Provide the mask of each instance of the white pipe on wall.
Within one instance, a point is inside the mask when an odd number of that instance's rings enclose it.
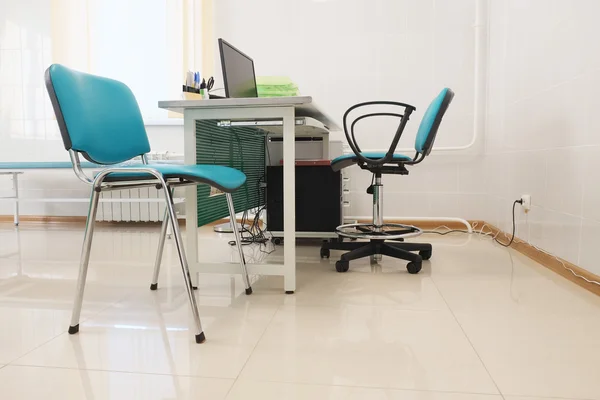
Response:
[[[475,6],[475,21],[474,28],[475,42],[474,57],[475,61],[474,72],[474,102],[473,135],[471,140],[467,145],[459,146],[433,147],[433,150],[438,152],[443,151],[457,151],[466,150],[474,146],[477,142],[479,138],[483,138],[485,133],[485,128],[487,105],[487,79],[488,23],[489,19],[488,0],[477,0]],[[438,218],[428,217],[388,217],[388,219],[400,220],[421,221],[458,222],[465,224],[470,234],[472,232],[472,228],[469,222],[461,218],[449,217],[442,217]],[[345,219],[358,220],[372,218],[363,216],[345,216]],[[401,152],[415,151],[411,148],[396,149]],[[389,149],[373,149],[364,151],[386,151]]]
[[[471,140],[468,144],[460,146],[443,146],[433,147],[432,151],[438,152],[445,151],[455,151],[466,150],[474,146],[477,142],[478,138],[483,138],[485,129],[487,94],[487,62],[488,40],[487,30],[488,26],[488,0],[477,0],[475,6],[474,41],[475,41],[474,56],[475,63],[474,68],[474,99],[473,134]],[[395,151],[404,153],[414,151],[414,148],[400,148]],[[390,148],[382,149],[367,149],[363,151],[382,152],[386,152]]]

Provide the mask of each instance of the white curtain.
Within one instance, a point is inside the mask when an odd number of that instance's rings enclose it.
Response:
[[[202,16],[204,7],[212,9],[209,0],[52,0],[52,24],[53,62],[58,62],[84,71],[117,79],[127,83],[135,93],[146,123],[159,123],[167,118],[167,113],[157,108],[157,100],[179,98],[185,70],[201,70],[203,62],[203,41],[208,35],[203,32]]]
[[[179,99],[186,70],[198,70],[207,76],[212,75],[214,47],[212,28],[212,0],[19,0],[15,1],[0,1],[0,137],[1,143],[0,160],[25,159],[55,159],[61,154],[59,146],[46,146],[47,141],[60,141],[60,135],[44,85],[43,76],[45,69],[52,63],[61,63],[78,70],[107,76],[124,81],[132,88],[140,104],[146,124],[160,124],[168,120],[168,114],[156,106],[159,99]],[[27,140],[29,152],[26,157],[18,150],[24,148],[22,140]]]

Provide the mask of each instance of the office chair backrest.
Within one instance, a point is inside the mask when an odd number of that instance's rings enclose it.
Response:
[[[454,92],[450,88],[445,88],[440,93],[431,103],[427,109],[420,124],[415,141],[415,149],[417,152],[426,156],[430,153],[440,124],[445,113],[454,96]]]
[[[101,164],[112,164],[125,161],[150,151],[150,146],[139,107],[131,90],[124,84],[118,81],[76,71],[58,64],[53,64],[46,70],[45,77],[46,85],[60,129],[65,148],[79,152],[89,161]]]

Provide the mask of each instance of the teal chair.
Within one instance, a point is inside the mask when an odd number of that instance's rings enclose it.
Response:
[[[173,193],[175,188],[190,185],[207,184],[224,192],[232,221],[235,221],[235,212],[231,194],[245,183],[246,177],[242,172],[225,166],[209,165],[189,165],[149,164],[145,155],[150,151],[149,142],[137,102],[131,90],[121,82],[72,70],[61,65],[53,64],[45,71],[45,82],[58,123],[64,144],[69,153],[76,176],[92,187],[91,196],[84,237],[75,302],[68,332],[73,335],[79,331],[79,321],[85,286],[95,221],[99,198],[101,192],[144,187],[155,187],[164,192],[166,205],[165,217],[162,226],[151,288],[156,291],[161,260],[168,224],[171,223],[184,279],[196,326],[195,341],[203,344],[205,338],[194,293],[181,235],[174,208]],[[247,294],[252,294],[238,230],[234,230],[242,276]],[[87,160],[105,168],[92,178],[85,175],[79,159],[80,155]],[[141,156],[141,163],[125,165],[118,164]]]
[[[348,109],[344,115],[343,124],[346,137],[353,153],[340,156],[331,162],[332,170],[337,171],[352,165],[357,165],[373,174],[372,183],[366,191],[373,196],[373,222],[341,225],[335,230],[341,240],[329,242],[324,242],[321,248],[321,257],[329,258],[331,250],[347,250],[336,263],[336,270],[343,273],[349,271],[349,261],[365,257],[371,257],[377,260],[383,255],[408,261],[407,271],[412,274],[420,272],[423,260],[428,260],[432,255],[432,246],[428,243],[408,243],[403,240],[419,236],[422,232],[419,228],[408,225],[389,223],[384,223],[383,208],[383,191],[382,176],[386,174],[408,175],[408,168],[420,163],[430,154],[440,125],[447,110],[454,97],[454,91],[445,87],[433,100],[425,112],[418,129],[415,144],[415,156],[409,156],[396,153],[396,147],[412,112],[417,109],[410,104],[386,101],[376,101],[357,104]],[[399,118],[399,124],[389,148],[386,152],[363,152],[359,145],[354,130],[357,123],[364,119],[382,116]],[[398,107],[403,109],[396,112],[369,112],[369,108],[374,106]],[[368,240],[367,241],[343,242],[343,238]]]

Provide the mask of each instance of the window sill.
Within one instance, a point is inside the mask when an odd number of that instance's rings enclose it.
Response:
[[[184,122],[183,123],[183,119],[174,118],[170,118],[168,119],[146,120],[144,120],[144,125],[147,126],[183,126]]]

